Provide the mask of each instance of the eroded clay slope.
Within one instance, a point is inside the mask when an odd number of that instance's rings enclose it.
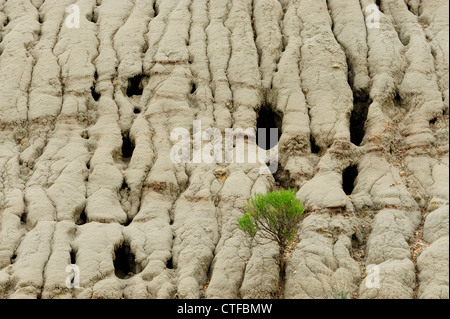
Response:
[[[278,247],[246,242],[236,224],[247,200],[254,193],[294,186],[308,213],[300,224],[297,244],[288,254],[284,298],[328,298],[341,291],[358,298],[449,298],[449,0],[10,0],[0,0],[0,298],[272,298],[279,295]],[[194,131],[194,121],[201,121],[201,129],[255,128],[271,120],[282,132],[279,142],[279,167],[275,176],[259,173],[264,164],[214,163],[173,163],[171,133],[178,128]],[[79,288],[71,288],[66,283],[70,263],[79,267]],[[67,23],[73,5],[79,10],[79,29]],[[368,269],[378,269],[377,281],[365,273]]]

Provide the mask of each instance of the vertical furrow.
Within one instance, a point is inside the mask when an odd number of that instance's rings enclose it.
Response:
[[[195,110],[197,120],[201,120],[204,127],[211,127],[215,126],[214,113],[213,93],[211,83],[210,61],[207,54],[207,49],[209,41],[206,31],[210,24],[208,13],[209,6],[208,1],[203,0],[201,1],[193,1],[191,6],[192,18],[189,41],[190,64],[193,77],[193,81],[191,91],[193,106]]]
[[[61,26],[64,22],[65,9],[72,1],[60,1],[56,3],[53,1],[48,1],[39,7],[42,22],[41,37],[39,42],[34,49],[34,53],[36,60],[30,90],[30,98],[28,114],[28,128],[30,133],[24,150],[21,155],[22,161],[27,164],[28,168],[33,169],[34,164],[42,153],[48,141],[49,135],[53,132],[56,119],[61,110],[62,100],[62,87],[60,77],[60,68],[56,57],[53,52]],[[45,108],[41,106],[45,104]]]
[[[300,49],[299,69],[301,86],[308,112],[303,111],[304,123],[309,124],[310,134],[305,130],[303,140],[309,149],[303,155],[302,162],[304,169],[298,173],[302,180],[297,196],[303,203],[308,214],[299,226],[300,238],[286,266],[286,280],[285,297],[290,298],[332,298],[337,294],[341,294],[349,298],[361,276],[358,264],[352,257],[352,239],[361,227],[361,222],[355,215],[355,210],[351,198],[354,181],[358,173],[357,169],[353,169],[353,173],[348,179],[347,168],[356,166],[362,151],[350,143],[349,119],[352,108],[353,93],[348,83],[348,68],[345,54],[333,31],[333,22],[326,1],[312,1],[302,0],[292,2],[292,8],[288,7],[284,20],[292,16],[291,10],[298,15],[295,20],[288,20],[290,24],[297,25],[301,33],[289,35],[289,41],[297,39]]]
[[[402,170],[401,154],[396,154],[395,150],[400,147],[399,133],[392,130],[397,128],[401,112],[397,96],[398,88],[403,78],[406,65],[403,46],[391,21],[382,11],[374,10],[375,1],[361,0],[361,8],[365,16],[366,23],[379,22],[379,26],[367,24],[367,41],[369,50],[368,59],[371,82],[370,98],[371,102],[368,111],[363,142],[367,152],[362,158],[359,164],[359,174],[352,197],[356,209],[361,212],[370,210],[376,214],[374,219],[365,219],[370,225],[361,232],[360,239],[365,248],[362,260],[363,279],[358,288],[358,298],[389,298],[401,293],[402,298],[411,298],[414,287],[414,268],[409,251],[409,243],[413,240],[414,232],[420,221],[420,216],[417,205],[409,193],[407,179]],[[377,271],[380,275],[379,286],[372,286],[372,277],[365,277],[369,271]],[[402,220],[401,226],[389,222],[392,218]],[[405,280],[396,279],[400,271],[405,274]],[[378,21],[369,20],[376,14]],[[381,46],[377,43],[387,43]]]
[[[118,2],[113,0],[103,0],[101,6],[96,9],[98,30],[98,38],[101,39],[99,46],[99,54],[95,61],[97,76],[95,87],[95,92],[101,96],[99,97],[106,96],[113,98],[114,94],[114,81],[118,83],[117,76],[117,71],[119,63],[118,56],[114,46],[114,36],[125,23],[130,14],[133,6],[131,1],[122,1]]]
[[[9,18],[7,16],[3,11],[4,5],[5,7],[6,0],[1,0],[0,3],[0,57],[4,49],[2,49],[2,44],[1,44],[3,39],[7,33],[8,32],[6,28],[9,22]]]
[[[4,270],[9,276],[11,269],[5,267],[11,264],[15,252],[27,231],[26,224],[26,204],[24,200],[25,179],[21,168],[20,153],[26,140],[27,133],[26,128],[27,114],[29,107],[29,92],[35,60],[32,54],[32,50],[39,38],[40,26],[37,9],[29,2],[17,0],[3,3],[2,11],[8,18],[10,22],[8,25],[9,31],[0,44],[3,53],[0,57],[0,150],[0,168],[2,172],[0,187],[0,196],[1,212],[0,223],[1,227],[0,236],[0,269]],[[0,294],[8,294],[5,290],[1,288]],[[8,285],[14,289],[15,285]],[[3,283],[0,287],[5,288]]]
[[[448,40],[449,32],[449,1],[434,1],[426,0],[421,2],[421,13],[419,17],[419,21],[423,28],[428,42],[430,45],[435,62],[435,66],[439,89],[442,92],[445,110],[448,114],[449,102],[449,44]]]
[[[302,90],[302,85],[300,75],[299,63],[302,59],[300,49],[303,43],[300,34],[302,27],[301,19],[297,14],[298,2],[292,2],[292,4],[285,8],[285,12],[283,16],[281,34],[284,50],[281,54],[273,78],[271,90],[267,100],[271,104],[275,106],[276,111],[282,114],[282,123],[281,125],[282,133],[279,144],[279,158],[280,166],[275,176],[277,180],[285,187],[298,187],[313,176],[313,164],[309,155],[311,154],[310,135],[310,121],[305,96]]]
[[[63,221],[53,224],[53,231],[50,249],[51,253],[47,257],[48,261],[45,266],[44,271],[44,282],[40,297],[42,299],[65,298],[69,299],[75,297],[74,289],[69,289],[66,283],[67,277],[70,273],[66,272],[66,267],[71,264],[76,265],[80,262],[76,253],[78,249],[75,245],[75,241],[77,233],[77,227],[72,221]],[[86,275],[84,270],[82,274]],[[49,224],[53,223],[47,222]]]
[[[325,0],[313,4],[302,0],[299,5],[305,10],[302,14],[303,28],[301,34],[303,39],[301,67],[301,78],[311,116],[311,129],[317,145],[322,148],[328,148],[337,140],[348,140],[350,136],[348,118],[352,108],[352,93],[347,81],[347,65],[344,53],[335,39],[331,29],[331,18],[328,13]],[[321,112],[326,112],[330,117],[337,120],[331,122],[320,116]],[[321,20],[315,22],[311,21],[316,17]],[[328,73],[327,77],[320,76]]]
[[[367,56],[368,54],[365,18],[361,11],[359,0],[353,0],[344,2],[333,0],[328,0],[328,5],[331,16],[333,20],[333,31],[337,40],[341,45],[345,52],[349,69],[348,75],[350,84],[353,90],[354,96],[362,98],[368,95],[370,80],[368,74],[368,67]]]
[[[227,72],[228,72],[229,85],[233,93],[233,110],[232,114],[233,120],[233,127],[245,129],[249,128],[254,129],[256,126],[256,111],[260,108],[262,99],[261,90],[261,79],[258,67],[258,58],[251,21],[251,0],[234,0],[227,20],[225,23],[231,32],[230,40],[232,49]]]
[[[193,113],[190,104],[190,95],[192,79],[189,64],[189,53],[187,45],[189,40],[189,31],[191,26],[190,1],[185,0],[180,2],[170,1],[157,2],[158,14],[150,23],[150,31],[155,31],[160,37],[149,39],[149,46],[144,63],[144,70],[149,76],[149,81],[145,89],[149,92],[148,99],[143,116],[151,129],[151,140],[154,150],[154,161],[149,173],[145,179],[140,208],[132,223],[124,229],[124,235],[130,242],[132,248],[135,244],[139,249],[135,254],[142,266],[142,275],[135,282],[131,282],[124,291],[126,297],[137,297],[136,285],[140,285],[142,280],[147,287],[149,296],[155,298],[166,298],[173,297],[175,293],[175,286],[170,277],[174,271],[173,267],[177,265],[172,253],[173,237],[171,222],[174,217],[174,205],[182,189],[188,186],[189,178],[183,164],[176,164],[170,159],[171,133],[176,128],[192,129]]]
[[[393,298],[397,296],[404,298],[414,298],[417,291],[416,273],[419,271],[417,257],[425,243],[422,237],[422,228],[430,200],[437,202],[449,197],[436,189],[445,181],[438,179],[432,180],[437,172],[449,171],[445,164],[446,158],[436,159],[436,155],[443,156],[434,150],[435,143],[429,121],[443,123],[441,95],[437,88],[433,57],[425,35],[415,15],[410,12],[403,1],[381,1],[380,26],[367,29],[368,33],[370,74],[373,79],[371,93],[372,102],[370,106],[366,126],[366,144],[368,152],[361,162],[361,179],[358,179],[353,200],[358,209],[381,208],[371,223],[372,230],[366,245],[366,266],[377,265],[381,280],[379,288],[371,286],[370,278],[366,278],[360,285],[359,298]],[[382,172],[381,166],[389,173],[376,180],[369,177]],[[388,221],[393,218],[405,221],[395,225]],[[361,1],[362,8],[374,4],[370,1]],[[387,38],[380,43],[390,43],[390,45],[378,46],[383,37]],[[400,273],[404,275],[402,280],[397,280]]]
[[[93,62],[97,54],[96,28],[87,18],[92,12],[96,3],[92,1],[68,1],[55,4],[47,2],[40,7],[44,12],[44,27],[60,30],[55,34],[49,30],[46,39],[42,44],[42,50],[52,62],[45,65],[52,65],[52,71],[49,75],[57,76],[62,86],[58,88],[65,98],[56,95],[60,100],[58,107],[50,89],[48,94],[49,106],[54,106],[46,112],[56,112],[57,117],[43,149],[42,154],[36,162],[34,170],[27,185],[27,200],[29,204],[29,215],[30,223],[40,225],[41,221],[67,221],[73,226],[79,219],[85,207],[86,199],[86,179],[88,174],[86,165],[90,157],[87,140],[89,137],[85,130],[89,124],[92,110],[89,101],[95,70]],[[67,22],[70,13],[68,9],[74,3],[80,10],[80,24],[79,28]],[[66,269],[67,259],[62,258],[58,264],[59,278],[67,276]],[[48,292],[45,284],[39,296],[49,298],[59,294],[55,291]],[[82,46],[87,65],[75,57]],[[43,271],[46,281],[52,272],[47,263]],[[50,243],[51,254],[59,252],[57,244]],[[67,194],[71,200],[63,200],[61,193]],[[37,98],[35,114],[38,114],[39,101]],[[60,288],[64,287],[66,282],[59,282]],[[65,287],[63,293],[72,296]],[[52,17],[60,17],[55,21]],[[55,227],[60,227],[58,222]]]
[[[56,223],[44,221],[40,223],[28,233],[23,240],[15,253],[16,254],[14,264],[12,265],[10,282],[12,290],[6,292],[8,298],[40,298],[45,276],[44,273],[46,266],[52,252],[52,240]]]
[[[423,237],[419,239],[418,244],[413,252],[418,255],[417,260],[418,280],[417,297],[421,299],[448,299],[449,295],[448,287],[449,281],[449,275],[447,270],[449,266],[449,206],[445,204],[439,207],[435,205],[428,208],[429,213],[426,217],[423,228]]]
[[[36,182],[35,168],[40,168],[34,163],[39,163],[50,138],[54,131],[57,117],[61,110],[62,102],[62,88],[60,76],[60,69],[57,58],[53,52],[61,26],[64,22],[65,9],[72,1],[48,1],[44,3],[34,3],[39,9],[40,20],[42,24],[40,40],[33,51],[36,62],[32,75],[32,80],[30,88],[30,97],[28,115],[28,136],[24,145],[24,150],[20,156],[24,171],[27,175],[27,182],[25,191],[26,213],[27,218],[26,223],[29,227],[42,227],[42,223],[47,223],[47,227],[52,228],[52,239],[42,246],[44,251],[49,250],[48,256],[42,256],[46,261],[42,267],[42,282],[39,287],[37,298],[41,298],[45,283],[48,261],[52,253],[54,244],[53,235],[56,224],[51,225],[55,221],[56,213],[52,204],[45,192],[45,187]]]
[[[262,84],[263,90],[270,90],[272,86],[272,80],[277,69],[277,65],[281,58],[283,46],[282,43],[282,34],[280,28],[280,23],[282,16],[282,8],[278,1],[274,0],[255,0],[253,3],[253,19],[252,24],[254,28],[256,43],[259,59],[259,65],[262,75]]]
[[[38,5],[41,24],[40,36],[31,52],[35,61],[28,90],[27,125],[23,127],[27,130],[19,144],[19,163],[21,167],[20,172],[26,186],[24,193],[24,204],[21,219],[22,227],[27,230],[33,229],[41,221],[53,221],[53,214],[46,216],[46,202],[39,198],[43,192],[42,188],[35,189],[32,182],[28,181],[34,172],[35,164],[41,154],[54,127],[54,123],[61,106],[61,90],[59,79],[59,68],[52,51],[63,15],[65,7],[61,1],[49,11],[49,6]],[[43,267],[36,267],[36,271],[41,271],[42,275],[37,275],[34,281],[20,284],[25,289],[16,291],[18,297],[28,294],[39,298],[46,262],[43,260],[48,260],[48,256],[36,256],[36,261]],[[12,273],[26,271],[30,264],[25,263],[12,267]],[[36,203],[32,199],[38,199],[40,211],[36,211]],[[28,249],[19,246],[18,250]],[[45,246],[45,242],[41,242],[40,246]],[[46,108],[38,107],[45,104]],[[42,247],[44,251],[49,247]],[[30,261],[33,266],[35,261]],[[46,245],[52,245],[48,241]],[[2,226],[7,227],[6,223]]]
[[[200,298],[202,288],[207,284],[208,274],[214,255],[214,251],[219,239],[219,234],[217,216],[216,200],[217,193],[221,187],[221,182],[222,175],[216,174],[212,169],[212,165],[200,165],[190,172],[189,177],[189,186],[176,201],[173,211],[173,228],[174,232],[173,255],[173,265],[177,273],[176,287],[178,298]]]
[[[243,129],[254,129],[256,125],[256,110],[260,108],[261,95],[260,91],[261,85],[261,80],[258,68],[258,57],[255,44],[251,18],[252,12],[252,0],[233,0],[227,18],[224,22],[230,33],[231,54],[229,59],[227,72],[229,84],[234,101],[232,111],[233,127]],[[226,298],[236,298],[239,294],[240,287],[244,278],[245,264],[249,257],[250,252],[249,247],[238,240],[239,234],[235,228],[236,220],[242,207],[241,203],[237,202],[234,190],[229,189],[231,183],[237,179],[242,179],[244,193],[249,197],[255,178],[247,176],[244,172],[236,171],[232,167],[228,167],[225,182],[219,193],[219,202],[218,206],[220,231],[221,236],[216,248],[212,269],[211,281],[205,295],[209,298],[219,297]],[[212,80],[218,80],[214,76]]]
[[[449,24],[448,2],[442,1],[426,1],[421,1],[419,21],[431,48],[438,87],[442,95],[442,106],[436,97],[436,108],[430,108],[432,118],[426,123],[430,126],[434,139],[434,150],[426,155],[419,156],[412,154],[408,158],[408,167],[415,168],[414,173],[420,182],[420,191],[428,195],[426,213],[423,217],[423,230],[418,234],[414,250],[416,265],[418,273],[417,292],[417,298],[448,298],[448,284],[449,280],[448,271],[448,214],[448,178],[449,166],[448,143],[448,114],[449,102],[448,69],[449,57],[448,42]],[[442,114],[438,112],[440,105],[442,109]],[[428,173],[430,177],[426,177],[424,173]]]
[[[176,284],[178,298],[197,298],[202,297],[202,290],[208,283],[209,271],[214,255],[214,251],[219,239],[216,203],[217,193],[221,186],[221,176],[214,173],[214,165],[199,164],[193,169],[188,169],[189,183],[185,191],[178,197],[173,208],[173,226],[174,236],[172,260],[177,275]],[[205,31],[211,24],[209,20],[207,0],[193,0],[190,7],[191,15],[191,24],[189,34],[189,52],[190,56],[189,65],[193,76],[190,93],[191,107],[197,121],[200,121],[202,130],[214,127],[213,100],[211,86],[211,75],[209,65],[215,61],[208,61],[207,48],[209,42],[207,33]],[[218,141],[211,141],[217,143],[222,143]]]
[[[228,65],[231,53],[230,31],[225,25],[226,17],[229,12],[229,7],[232,1],[213,0],[209,2],[209,18],[210,22],[208,26],[205,30],[208,38],[207,53],[211,75],[212,87],[212,93],[214,97],[214,110],[215,126],[222,131],[226,128],[231,127],[232,122],[231,113],[233,103],[232,92],[229,85],[229,81],[227,73]]]

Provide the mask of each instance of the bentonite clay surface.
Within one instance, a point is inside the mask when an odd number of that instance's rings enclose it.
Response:
[[[284,298],[328,298],[341,294],[354,298],[449,298],[449,0],[34,0],[0,0],[0,298],[276,298],[280,296],[278,247],[247,242],[236,225],[251,194],[289,187],[296,188],[306,210],[296,242],[286,254],[286,282],[281,284]],[[175,164],[171,159],[171,132],[178,127],[192,130],[194,120],[200,120],[202,127],[256,129],[261,122],[275,122],[282,133],[279,142],[279,168],[275,176],[259,173],[263,164],[203,163]],[[70,263],[79,267],[79,288],[65,284]],[[73,28],[66,23],[73,3],[80,9],[80,28]],[[365,23],[371,21],[374,7],[379,9],[379,27]]]

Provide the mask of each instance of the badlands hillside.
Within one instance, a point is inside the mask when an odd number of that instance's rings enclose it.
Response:
[[[449,0],[0,0],[0,298],[327,298],[339,296],[361,299],[386,298],[449,298]],[[195,136],[200,122],[202,132],[211,127],[225,135],[226,129],[279,128],[277,172],[265,174],[269,163],[196,161],[176,163],[171,155],[177,140],[171,134],[179,128]],[[280,281],[278,247],[274,244],[249,242],[238,228],[237,218],[242,216],[246,202],[253,194],[294,187],[306,210],[294,244],[286,251],[286,280]],[[252,138],[245,139],[246,149],[255,144]],[[225,142],[218,138],[214,143],[221,150]]]

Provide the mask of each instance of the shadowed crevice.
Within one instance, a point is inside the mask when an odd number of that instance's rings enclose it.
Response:
[[[129,97],[136,96],[140,96],[143,94],[143,90],[148,79],[148,77],[144,75],[141,74],[136,76],[129,79],[128,80],[128,86],[126,92],[127,96]]]
[[[70,252],[70,263],[74,265],[75,263],[76,265],[76,255],[77,253],[73,248]]]
[[[27,216],[28,218],[27,213],[28,212],[23,212],[20,219],[21,224],[26,224],[27,222]]]
[[[310,137],[311,153],[314,154],[319,154],[320,152],[320,147],[316,144],[314,136],[313,136],[311,132]]]
[[[129,134],[130,133],[127,133],[123,135],[122,152],[122,159],[125,161],[129,161],[131,158],[133,154],[135,147],[135,146],[131,140]]]
[[[76,223],[78,225],[83,225],[87,223],[87,220],[86,209],[83,209],[83,210],[80,215]]]
[[[348,195],[351,195],[353,191],[354,187],[355,181],[358,175],[358,171],[357,166],[353,165],[346,168],[343,173],[343,188],[344,192]]]
[[[141,271],[137,264],[136,265],[135,255],[133,254],[129,245],[127,242],[123,242],[120,247],[117,248],[114,253],[114,263],[115,275],[120,279],[126,279],[133,276],[137,274]]]
[[[94,100],[94,101],[98,101],[99,100],[101,96],[100,94],[96,92],[95,87],[92,87],[91,90],[91,94]]]
[[[154,14],[154,18],[157,17],[158,13],[159,13],[158,10],[156,2],[158,0],[154,0],[153,7]]]
[[[167,261],[166,268],[169,269],[173,269],[173,259],[171,258]]]
[[[277,145],[280,139],[282,132],[282,117],[275,113],[270,105],[263,105],[258,113],[257,124],[257,130],[256,141],[259,147],[265,150],[269,150]],[[259,129],[265,129],[265,141],[259,138]],[[271,139],[271,128],[275,128],[278,129],[278,133],[276,137]]]
[[[363,140],[365,133],[365,124],[367,119],[370,101],[367,97],[363,98],[359,98],[355,96],[354,99],[354,105],[350,120],[350,128],[351,142],[356,145],[360,146]]]

